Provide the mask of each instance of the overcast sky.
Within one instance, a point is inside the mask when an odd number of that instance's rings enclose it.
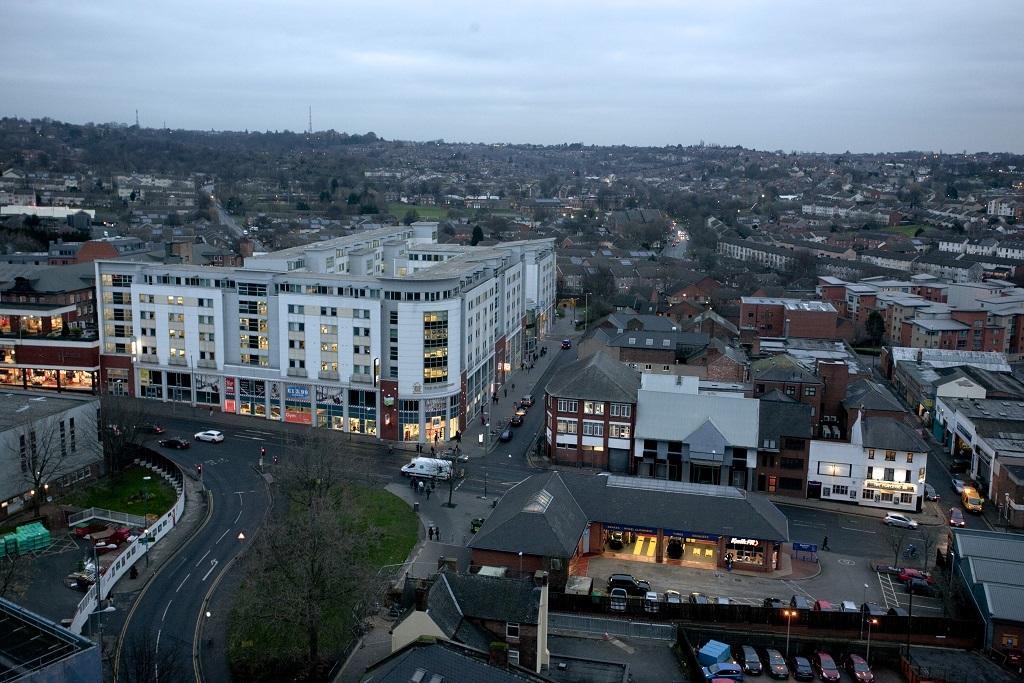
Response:
[[[136,107],[143,126],[242,130],[305,129],[311,104],[314,128],[375,133],[389,139],[661,145],[705,142],[769,149],[824,151],[969,150],[1024,152],[1024,1],[1010,0],[802,2],[738,0],[580,1],[409,0],[405,2],[170,0],[0,0],[0,114],[84,122],[133,121]]]

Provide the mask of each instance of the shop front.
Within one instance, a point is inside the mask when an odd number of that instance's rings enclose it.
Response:
[[[290,384],[285,386],[285,403],[284,422],[303,424],[312,424],[312,411],[309,386],[305,385],[292,385]]]
[[[718,535],[681,530],[666,529],[664,533],[666,542],[666,558],[669,563],[710,568],[717,568],[720,554],[719,539]]]
[[[777,563],[777,551],[776,544],[757,539],[733,537],[726,537],[725,552],[725,558],[726,563],[731,560],[735,568],[759,571],[774,569]]]
[[[652,527],[630,526],[611,523],[602,523],[601,528],[604,535],[603,542],[604,554],[609,556],[639,561],[654,562],[662,562],[663,556],[659,542],[658,530]]]
[[[866,479],[864,483],[860,504],[865,506],[886,507],[896,509],[915,510],[917,506],[917,499],[918,487],[913,483],[871,479]]]

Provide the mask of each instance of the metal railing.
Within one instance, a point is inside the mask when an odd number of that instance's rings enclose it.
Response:
[[[637,622],[620,619],[561,613],[549,613],[549,630],[561,630],[577,633],[605,634],[631,638],[642,638],[671,641],[675,641],[677,636],[677,627],[673,624],[664,624],[645,622]]]
[[[126,526],[144,528],[146,525],[146,517],[99,508],[89,508],[73,514],[68,517],[69,526],[71,526],[94,519],[98,519],[117,523]]]

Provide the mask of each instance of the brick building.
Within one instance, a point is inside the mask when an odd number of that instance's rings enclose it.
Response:
[[[740,330],[753,336],[766,337],[801,337],[817,339],[839,339],[838,322],[838,313],[830,302],[766,297],[742,297],[740,311]]]
[[[811,407],[811,416],[815,424],[815,436],[817,432],[817,425],[821,419],[825,385],[821,379],[808,370],[792,357],[786,354],[781,354],[753,362],[751,369],[751,377],[753,384],[753,397],[758,398],[776,390],[789,397]]]
[[[813,420],[810,406],[799,402],[777,390],[773,390],[760,398],[758,458],[756,473],[756,490],[766,493],[805,497],[809,443],[813,433]]]
[[[545,388],[545,438],[549,455],[554,463],[590,466],[618,472],[628,472],[631,442],[636,422],[637,393],[640,386],[640,374],[620,363],[605,353],[596,353],[561,368],[550,380]]]

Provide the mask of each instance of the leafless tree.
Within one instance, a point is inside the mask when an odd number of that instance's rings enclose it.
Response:
[[[894,554],[893,566],[899,566],[900,562],[900,552],[904,549],[908,531],[907,529],[890,525],[886,528],[885,537],[885,542]]]
[[[349,503],[360,460],[350,459],[351,451],[343,451],[326,430],[313,430],[300,451],[286,456],[275,471],[277,494],[274,519],[257,539],[253,561],[262,589],[252,596],[256,613],[273,614],[277,621],[303,632],[307,680],[315,680],[320,668],[322,653],[321,643],[329,614],[352,609],[362,603],[372,589],[367,560],[375,530],[367,527],[361,515]]]
[[[31,557],[15,554],[0,558],[0,598],[13,599],[23,595],[28,586],[31,576],[33,567]]]
[[[157,680],[168,683],[175,683],[188,680],[188,672],[182,664],[190,659],[176,640],[172,638],[164,638],[158,649],[156,640],[147,628],[126,636],[126,640],[122,647],[119,663],[120,669],[118,680],[124,683],[147,683]]]
[[[115,473],[134,460],[136,454],[153,422],[149,402],[140,399],[124,396],[105,395],[101,397],[99,416],[101,441],[106,465],[109,473]]]
[[[17,457],[24,481],[31,487],[33,511],[37,517],[50,484],[61,474],[70,467],[70,461],[76,458],[83,446],[76,446],[61,414],[23,423],[12,429],[8,443],[12,459]],[[80,433],[89,427],[80,423],[76,426]],[[87,439],[78,438],[81,444],[88,443]]]
[[[924,530],[921,536],[920,544],[923,555],[923,570],[928,571],[931,557],[935,551],[941,539],[941,529],[934,527],[929,527]]]

